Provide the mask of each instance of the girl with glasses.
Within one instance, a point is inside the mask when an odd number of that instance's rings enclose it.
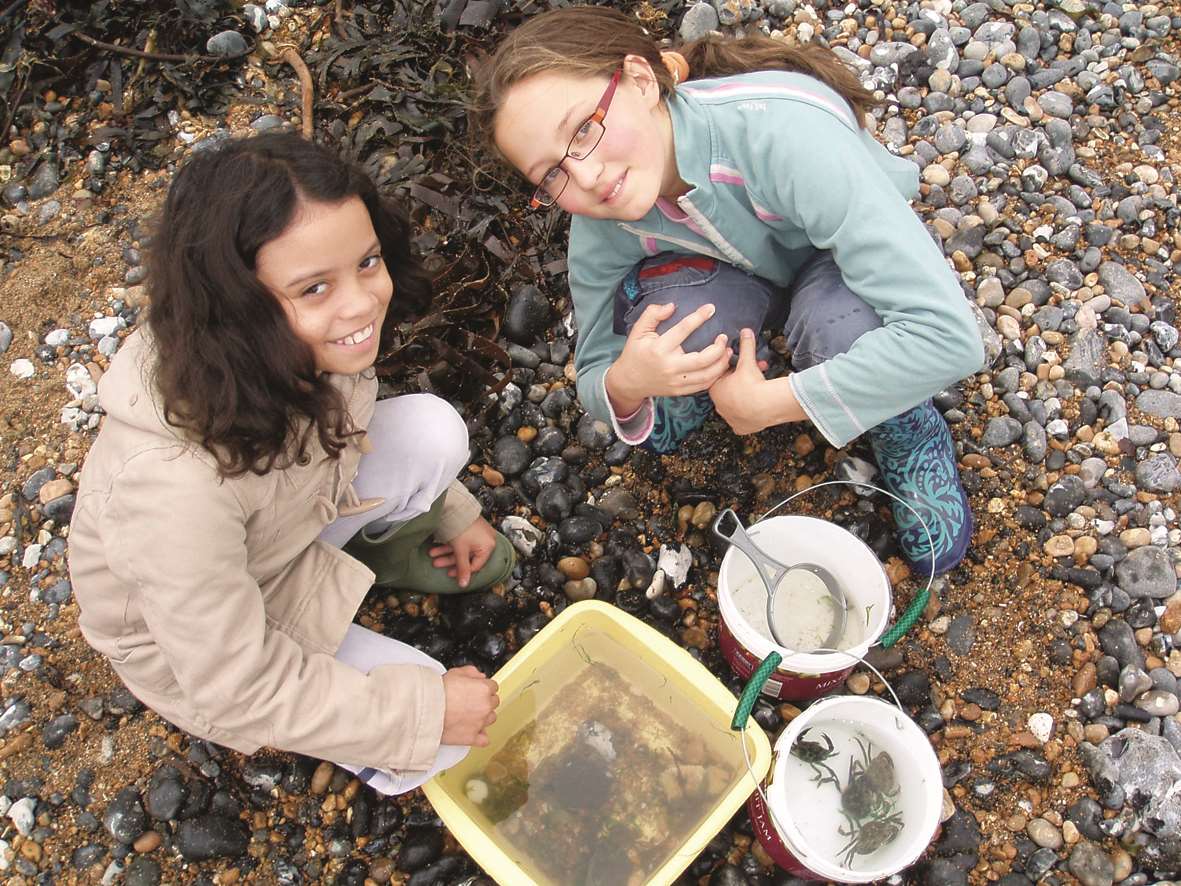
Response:
[[[767,38],[705,39],[665,54],[634,19],[606,8],[574,7],[538,15],[509,34],[479,74],[472,118],[477,131],[532,183],[534,207],[555,206],[572,213],[567,264],[579,331],[576,362],[580,400],[592,415],[612,422],[621,440],[669,453],[714,410],[740,435],[786,422],[810,420],[835,448],[867,433],[886,486],[918,508],[934,539],[935,570],[942,573],[961,562],[970,539],[973,520],[956,465],[950,432],[930,397],[983,366],[983,348],[973,313],[941,252],[907,203],[918,193],[918,167],[882,148],[865,129],[864,118],[878,104],[832,53],[815,46],[791,48]],[[767,380],[756,355],[756,335],[765,323],[787,336],[794,373]],[[912,566],[927,573],[932,553],[925,534],[907,508],[894,507],[900,549]]]
[[[399,207],[379,196],[369,177],[325,148],[290,134],[263,134],[193,155],[173,180],[151,245],[148,322],[127,337],[98,386],[105,419],[84,465],[70,533],[69,564],[83,633],[140,701],[185,731],[248,754],[264,745],[340,762],[384,794],[407,791],[461,758],[471,744],[487,744],[486,728],[496,719],[496,685],[472,666],[449,670],[417,649],[351,622],[373,583],[436,594],[483,588],[506,578],[514,565],[511,547],[480,515],[480,504],[454,479],[469,461],[467,430],[460,416],[445,401],[421,393],[376,401],[378,385],[372,364],[401,317],[429,306],[430,283],[410,248],[410,223]]]

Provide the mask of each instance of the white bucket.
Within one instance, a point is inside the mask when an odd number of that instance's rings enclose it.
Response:
[[[812,705],[789,724],[776,743],[774,768],[765,794],[775,818],[755,823],[757,836],[777,862],[793,871],[806,870],[817,877],[841,883],[869,883],[886,878],[912,865],[923,853],[938,830],[942,807],[942,780],[940,764],[926,735],[903,711],[877,698],[844,696],[827,698]],[[895,764],[895,773],[901,790],[899,806],[910,810],[903,827],[894,842],[883,848],[871,867],[855,870],[820,852],[805,833],[810,827],[818,827],[815,798],[808,798],[794,817],[787,792],[786,768],[791,762],[790,751],[799,734],[810,727],[809,740],[816,740],[826,721],[853,726],[867,737],[877,750],[889,753]],[[834,791],[833,804],[841,803]]]
[[[804,700],[819,697],[839,685],[885,631],[891,613],[891,585],[878,559],[869,547],[850,532],[830,522],[806,516],[792,515],[771,517],[747,527],[746,533],[770,556],[784,563],[816,563],[830,572],[846,595],[849,619],[859,619],[865,634],[844,653],[805,653],[788,650],[754,628],[740,613],[732,594],[747,581],[760,581],[748,557],[732,546],[723,557],[718,579],[718,602],[722,620],[721,647],[734,672],[746,679],[773,650],[783,656],[783,661],[762,692],[784,700]]]

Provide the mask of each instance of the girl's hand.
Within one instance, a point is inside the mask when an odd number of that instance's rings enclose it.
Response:
[[[445,707],[441,743],[482,747],[488,745],[489,741],[485,731],[497,718],[495,710],[499,703],[498,687],[495,681],[487,678],[475,667],[469,666],[448,670],[443,676]]]
[[[732,371],[726,374],[711,387],[709,393],[717,412],[737,435],[747,435],[784,422],[801,420],[806,417],[786,377],[767,381],[762,372],[767,367],[756,360],[755,335],[750,329],[743,329],[740,338],[738,362]]]
[[[486,564],[496,545],[496,532],[483,517],[480,517],[466,529],[448,543],[443,543],[429,549],[428,553],[435,567],[448,569],[448,575],[455,578],[461,588],[467,587],[471,575],[477,572]]]
[[[728,369],[731,355],[725,334],[719,334],[714,342],[699,352],[686,354],[681,346],[688,336],[716,313],[713,305],[704,305],[682,319],[663,334],[657,332],[657,327],[675,312],[675,304],[649,305],[634,325],[622,352],[608,371],[605,381],[608,395],[617,414],[628,415],[636,411],[645,398],[655,396],[681,396],[695,394],[710,388]]]

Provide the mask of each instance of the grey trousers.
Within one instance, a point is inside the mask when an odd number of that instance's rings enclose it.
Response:
[[[666,253],[641,261],[620,286],[616,296],[616,332],[627,334],[647,305],[674,302],[677,310],[657,328],[662,333],[704,304],[713,303],[717,312],[682,344],[686,353],[702,350],[723,332],[736,345],[741,328],[752,328],[757,332],[766,326],[783,331],[791,351],[793,368],[801,371],[848,350],[862,334],[883,325],[875,311],[846,286],[830,251],[816,251],[786,290],[712,258]]]
[[[713,303],[717,312],[682,344],[685,352],[697,352],[710,344],[721,333],[725,333],[736,349],[742,328],[782,330],[790,349],[793,369],[802,371],[847,351],[860,336],[883,325],[875,311],[846,285],[830,251],[816,251],[786,289],[711,258],[665,253],[643,260],[631,271],[617,290],[614,305],[615,332],[626,335],[648,304],[676,303],[674,314],[657,328],[661,333],[704,304]],[[659,453],[674,452],[688,434],[702,425],[715,411],[707,391],[688,397],[655,397],[653,431],[643,446]]]

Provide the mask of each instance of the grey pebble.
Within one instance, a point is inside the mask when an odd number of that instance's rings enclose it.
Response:
[[[210,37],[206,44],[206,50],[210,55],[225,56],[237,55],[246,52],[249,48],[249,44],[241,34],[232,30],[224,30]]]
[[[1138,464],[1135,471],[1137,486],[1149,492],[1171,493],[1181,487],[1181,471],[1179,471],[1176,459],[1168,453],[1160,452],[1152,455]]]

